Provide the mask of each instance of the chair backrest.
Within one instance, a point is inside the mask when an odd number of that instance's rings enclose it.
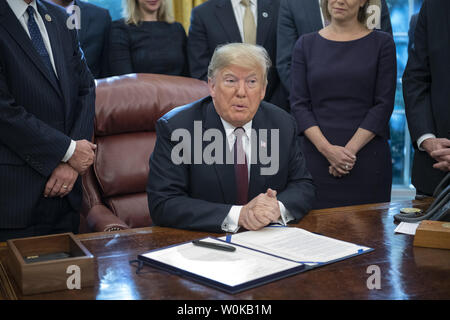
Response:
[[[163,115],[175,107],[187,104],[197,100],[209,94],[207,84],[200,80],[182,77],[151,74],[131,74],[123,76],[106,78],[97,81],[96,95],[96,111],[94,140],[97,145],[96,158],[93,168],[103,202],[114,214],[131,227],[138,227],[149,226],[151,222],[145,190],[149,171],[149,158],[154,148],[156,140],[155,125],[157,120]]]

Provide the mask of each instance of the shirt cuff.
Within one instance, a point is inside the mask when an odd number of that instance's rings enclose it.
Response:
[[[240,215],[240,212],[243,206],[235,205],[233,206],[232,206],[227,216],[222,223],[221,227],[223,231],[228,232],[236,233],[239,229],[240,228],[238,224]]]
[[[76,146],[76,142],[73,140],[72,139],[69,147],[66,153],[62,160],[64,163],[68,162],[69,160],[72,156],[75,150]]]
[[[434,134],[428,133],[423,135],[417,139],[417,145],[419,150],[422,151],[427,151],[421,147],[421,144],[427,139],[432,138],[436,138],[436,136]]]
[[[278,201],[278,202],[280,209],[280,214],[281,212],[280,218],[277,222],[283,225],[286,226],[288,222],[294,220],[294,218],[286,208],[283,204],[282,202]]]

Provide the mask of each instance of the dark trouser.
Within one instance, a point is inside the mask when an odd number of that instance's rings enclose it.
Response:
[[[16,229],[0,229],[0,243],[9,239],[37,236],[69,232],[78,233],[79,223],[79,213],[74,212],[67,199],[67,197],[61,198],[42,198],[39,202],[37,207],[34,212],[33,224],[24,228]]]

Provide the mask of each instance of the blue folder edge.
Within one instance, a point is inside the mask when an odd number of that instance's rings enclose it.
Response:
[[[373,247],[366,250],[360,249],[357,253],[337,259],[326,262],[318,262],[317,265],[310,266],[300,262],[278,256],[262,251],[237,244],[231,242],[230,244],[242,247],[265,254],[277,257],[282,259],[299,263],[299,266],[250,281],[241,284],[236,286],[231,286],[215,281],[167,264],[155,260],[138,254],[138,260],[150,266],[163,271],[189,279],[214,288],[230,294],[235,294],[278,280],[304,272],[357,256],[374,251]],[[143,254],[162,250],[192,242],[192,240],[148,251]],[[199,240],[212,239],[221,241],[227,243],[226,241],[217,238],[208,237],[199,239]],[[309,264],[314,262],[305,262]]]

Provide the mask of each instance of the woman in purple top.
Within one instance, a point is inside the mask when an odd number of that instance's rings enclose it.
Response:
[[[384,202],[390,201],[390,196],[392,181],[392,166],[389,145],[389,120],[393,110],[396,84],[396,60],[395,45],[391,35],[380,31],[369,30],[366,26],[366,13],[371,1],[361,0],[326,0],[321,2],[324,15],[331,24],[317,32],[304,35],[297,41],[293,53],[291,75],[291,109],[302,135],[302,145],[308,168],[312,175],[317,188],[317,199],[315,208],[326,208],[358,204]]]

